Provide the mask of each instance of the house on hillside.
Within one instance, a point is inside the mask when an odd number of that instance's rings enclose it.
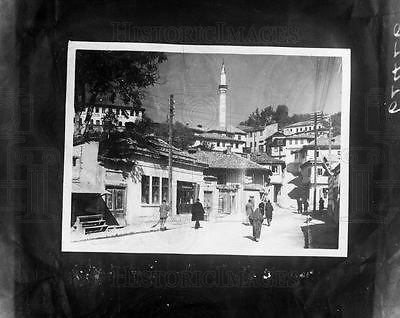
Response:
[[[330,143],[328,138],[324,136],[317,137],[317,147],[316,156],[318,160],[324,160],[330,163],[334,163],[339,161],[341,153],[340,152],[340,135],[331,138]],[[298,168],[305,162],[314,160],[314,155],[315,143],[313,138],[309,143],[303,145],[298,149],[293,152],[294,156],[294,161]]]
[[[136,122],[142,120],[145,110],[143,107],[139,107],[135,105],[131,104],[126,104],[117,96],[115,100],[111,102],[110,96],[106,95],[97,97],[91,114],[90,125],[90,129],[93,129],[95,131],[102,131],[104,122],[104,118],[109,111],[113,112],[115,115],[117,127],[123,129],[128,122]],[[79,115],[74,117],[74,121],[75,131],[77,130],[78,124],[82,125],[88,115],[89,107],[88,93],[85,104],[84,108]]]
[[[282,130],[285,135],[290,136],[288,135],[307,133],[314,133],[314,123],[313,119],[308,121],[296,122],[297,123],[290,124],[284,127]],[[328,130],[324,123],[318,121],[317,126],[317,133],[318,135],[322,135],[327,134]]]
[[[191,155],[208,166],[204,171],[204,176],[213,176],[216,180],[216,185],[217,193],[213,194],[218,197],[218,205],[213,210],[220,214],[228,213],[242,217],[245,212],[245,205],[249,199],[252,199],[256,205],[260,202],[262,196],[268,192],[269,180],[271,173],[270,169],[240,155],[234,153],[230,151],[222,152],[192,150]]]
[[[214,151],[225,151],[229,148],[231,148],[231,151],[237,153],[243,153],[246,142],[245,138],[245,133],[237,129],[227,129],[230,128],[235,128],[233,127],[229,127],[225,130],[221,130],[214,127],[202,133],[195,132],[194,134],[195,142],[192,147],[194,148],[198,148],[202,145],[206,145]]]
[[[250,159],[255,162],[265,167],[271,171],[270,182],[267,188],[268,192],[267,197],[272,202],[277,202],[277,199],[281,192],[281,188],[283,183],[284,174],[286,165],[284,161],[274,158],[270,156],[266,153],[250,153]]]
[[[241,125],[237,127],[245,132],[246,132],[246,148],[248,152],[266,152],[266,145],[265,143],[266,139],[278,131],[278,124],[274,123],[269,125],[257,127],[253,127]]]
[[[278,131],[274,133],[265,140],[265,146],[267,155],[268,154],[272,157],[282,160],[285,158],[285,151],[286,141],[285,137],[286,137],[283,133]]]

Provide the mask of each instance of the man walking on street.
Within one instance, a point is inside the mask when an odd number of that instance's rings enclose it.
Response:
[[[324,208],[324,201],[322,197],[320,197],[319,204],[319,211],[322,212]]]
[[[297,200],[298,211],[297,211],[300,215],[302,212],[302,200],[300,196]]]
[[[265,217],[267,221],[267,225],[270,226],[272,219],[273,206],[272,205],[269,199],[266,204],[265,213]]]
[[[304,214],[307,214],[308,213],[308,209],[309,205],[307,198],[304,200]]]
[[[167,216],[168,218],[168,213],[170,209],[169,205],[166,202],[166,200],[162,200],[162,203],[159,209],[160,215],[160,230],[162,231],[166,230],[165,224],[166,222]]]
[[[196,203],[193,204],[192,209],[192,221],[196,221],[195,224],[195,229],[198,229],[200,226],[200,220],[204,220],[204,214],[205,212],[203,207],[199,199],[197,199]]]

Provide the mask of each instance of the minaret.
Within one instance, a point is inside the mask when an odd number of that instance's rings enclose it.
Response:
[[[219,102],[219,119],[220,127],[222,130],[226,130],[226,93],[228,88],[226,82],[226,76],[224,62],[223,60],[222,65],[220,77],[219,94],[220,97]]]

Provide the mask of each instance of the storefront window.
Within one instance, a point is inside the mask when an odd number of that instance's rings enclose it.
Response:
[[[141,188],[141,194],[142,192],[141,198],[141,202],[147,204],[149,204],[150,200],[150,180],[149,176],[142,175]]]
[[[162,178],[162,200],[164,200],[168,201],[169,197],[168,199],[168,193],[169,187],[168,180],[170,179],[166,178]]]
[[[155,204],[159,204],[160,202],[160,178],[158,177],[152,177],[152,203]]]

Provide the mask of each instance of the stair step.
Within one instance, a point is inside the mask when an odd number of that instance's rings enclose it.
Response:
[[[87,222],[91,220],[95,221],[96,220],[102,219],[103,217],[103,215],[101,214],[96,214],[92,215],[87,215],[77,216],[77,220],[81,223],[83,222]]]
[[[80,223],[82,227],[86,227],[97,226],[103,225],[105,224],[105,220],[97,220],[99,221],[94,221],[82,222]]]
[[[105,231],[108,227],[108,225],[98,225],[96,226],[85,227],[84,229],[85,233],[86,234],[100,232],[101,232]]]

